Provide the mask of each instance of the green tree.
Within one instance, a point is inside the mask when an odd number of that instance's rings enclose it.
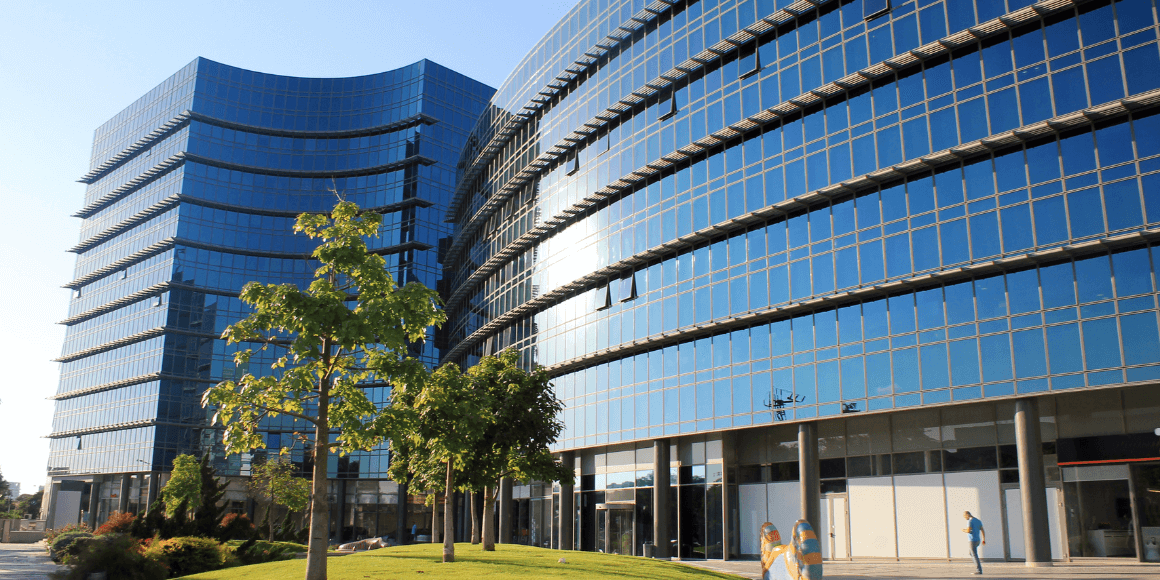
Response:
[[[481,414],[485,419],[485,426],[473,449],[463,455],[462,487],[482,492],[484,502],[482,543],[484,551],[494,551],[495,537],[493,513],[500,480],[506,477],[521,481],[573,481],[573,470],[555,459],[550,450],[564,426],[559,418],[564,406],[556,397],[546,371],[537,366],[530,371],[520,368],[518,351],[508,349],[495,356],[486,356],[466,372],[474,389],[485,394],[486,407]]]
[[[0,471],[0,511],[8,511],[11,506],[11,498],[8,497],[9,487],[9,482],[5,480],[2,471]]]
[[[199,496],[198,505],[194,511],[193,523],[198,535],[205,537],[214,537],[220,533],[220,523],[225,514],[226,507],[222,500],[228,487],[228,481],[220,480],[210,462],[210,456],[207,451],[202,457],[198,465],[199,485]]]
[[[201,478],[198,459],[188,454],[180,454],[174,458],[172,471],[166,484],[160,491],[160,499],[165,503],[165,515],[169,518],[174,518],[179,511],[196,510],[201,504]],[[184,503],[185,507],[180,506]]]
[[[377,407],[362,390],[371,384],[398,386],[421,381],[428,372],[422,363],[408,355],[408,345],[425,339],[427,328],[445,321],[436,292],[416,282],[397,287],[381,256],[368,251],[364,238],[377,235],[382,216],[372,212],[362,213],[353,202],[340,201],[328,215],[301,214],[294,229],[322,242],[311,255],[320,263],[308,288],[250,282],[241,290],[240,299],[255,310],[250,316],[228,327],[222,335],[230,344],[255,343],[278,352],[269,374],[260,377],[247,373],[236,381],[226,381],[207,390],[202,405],[217,407],[216,420],[226,427],[223,439],[228,452],[246,452],[266,446],[259,424],[263,419],[286,415],[313,426],[313,439],[309,443],[313,464],[311,515],[306,580],[325,580],[328,537],[327,466],[330,453],[370,449],[383,442],[392,422],[390,414]],[[239,367],[248,365],[254,350],[241,348],[234,358]]]
[[[393,394],[392,403],[397,419],[395,432],[391,440],[392,463],[391,474],[396,481],[405,481],[412,475],[412,483],[430,490],[444,489],[444,505],[443,562],[454,562],[454,533],[453,518],[448,516],[450,503],[458,486],[455,473],[462,470],[468,455],[476,449],[487,425],[486,411],[491,408],[489,401],[490,393],[473,388],[471,377],[463,374],[457,365],[449,363],[437,369],[426,382],[399,388]],[[437,494],[430,494],[427,501],[433,504]]]
[[[248,485],[252,495],[264,499],[270,503],[267,509],[268,537],[269,542],[274,542],[274,526],[270,519],[270,513],[274,505],[281,505],[291,512],[303,510],[308,506],[310,497],[310,481],[296,476],[294,465],[280,461],[276,457],[251,466],[251,479]]]
[[[40,490],[33,494],[21,494],[18,499],[16,511],[22,514],[32,514],[37,518],[41,509],[43,498],[43,490]]]

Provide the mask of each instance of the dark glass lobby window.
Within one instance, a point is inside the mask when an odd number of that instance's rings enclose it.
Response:
[[[839,479],[837,480],[825,480],[821,481],[821,487],[820,492],[824,494],[829,493],[847,493],[847,479]]]
[[[824,459],[819,461],[819,474],[821,479],[842,478],[846,477],[846,466],[844,458],[835,458],[833,459]]]
[[[847,475],[850,477],[868,477],[875,476],[890,475],[892,470],[890,453],[881,455],[873,455],[853,457],[847,457]]]
[[[998,466],[996,448],[990,446],[986,447],[947,450],[943,451],[944,468],[946,472],[996,469]]]
[[[763,467],[759,465],[738,466],[738,476],[737,481],[740,484],[755,483],[760,483],[764,481],[763,472]]]

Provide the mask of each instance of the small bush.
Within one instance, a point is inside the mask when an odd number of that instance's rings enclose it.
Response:
[[[94,536],[101,536],[106,534],[115,533],[121,534],[128,533],[135,517],[133,514],[121,512],[112,512],[107,521],[94,532]]]
[[[45,536],[46,545],[50,550],[54,540],[60,535],[71,532],[82,532],[91,533],[92,531],[86,524],[82,523],[70,524],[60,528],[48,529]]]
[[[247,565],[258,564],[275,561],[294,559],[294,554],[306,551],[307,547],[300,544],[285,542],[270,542],[262,540],[252,539],[243,543],[231,542],[230,547],[233,557],[229,565]]]
[[[231,513],[223,517],[220,524],[219,532],[219,539],[224,540],[243,540],[251,538],[255,535],[255,529],[254,525],[245,514]]]
[[[97,572],[105,572],[107,578],[121,580],[163,580],[169,574],[164,564],[146,557],[136,539],[124,534],[109,533],[98,537],[80,539],[72,545],[79,548],[74,555],[68,556],[71,568],[65,576],[65,580],[87,580],[90,574]]]
[[[225,563],[225,549],[214,540],[209,538],[195,537],[176,537],[170,539],[155,541],[145,550],[145,556],[167,565],[171,577],[190,575],[222,568]]]
[[[92,538],[92,534],[86,531],[71,531],[56,535],[49,545],[49,554],[53,562],[62,563],[68,557],[73,546],[78,540]]]

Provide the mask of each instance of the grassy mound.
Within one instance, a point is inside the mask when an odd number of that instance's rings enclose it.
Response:
[[[483,552],[480,547],[464,543],[456,545],[456,563],[442,564],[442,544],[428,544],[394,547],[328,559],[328,580],[362,580],[366,578],[422,578],[426,580],[457,580],[483,578],[493,580],[534,578],[539,579],[583,579],[598,578],[700,580],[714,578],[735,580],[739,577],[665,561],[588,552],[561,551],[513,545],[497,545],[495,552]],[[205,580],[245,579],[250,580],[292,580],[305,577],[305,560],[293,560],[220,570],[186,577],[190,579]],[[557,562],[562,556],[567,561],[562,564]]]

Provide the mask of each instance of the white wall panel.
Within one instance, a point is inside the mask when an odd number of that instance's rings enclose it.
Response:
[[[896,557],[894,505],[892,477],[877,477],[875,478],[852,478],[848,480],[848,489],[851,535],[851,557]]]
[[[895,503],[899,557],[947,558],[947,532],[945,524],[945,508],[942,474],[895,475]]]
[[[1004,490],[1006,512],[1008,551],[1011,559],[1026,559],[1020,488]]]
[[[979,550],[980,557],[1003,558],[1004,535],[1002,529],[998,475],[998,471],[975,471],[944,474],[946,490],[946,522],[950,540],[950,555],[954,558],[970,558],[967,534],[961,531],[966,527],[966,521],[963,517],[963,511],[969,511],[983,522],[987,542],[987,546],[981,546]]]
[[[1016,488],[1004,490],[1006,504],[1008,541],[1010,557],[1014,559],[1025,559],[1026,555],[1020,490]],[[1047,487],[1045,493],[1046,497],[1050,546],[1052,560],[1062,559],[1058,511],[1058,490],[1053,487]]]
[[[1052,559],[1061,561],[1064,557],[1064,549],[1062,537],[1062,530],[1059,518],[1060,509],[1058,504],[1061,501],[1059,497],[1059,489],[1050,486],[1046,490],[1047,506]]]
[[[795,481],[779,482],[767,484],[767,503],[768,509],[767,520],[776,526],[782,538],[782,543],[788,543],[792,538],[792,532],[793,526],[800,517],[801,506],[800,501],[800,491],[799,482]]]
[[[739,485],[741,554],[760,554],[759,538],[761,525],[767,521],[766,492],[766,484],[760,484]]]

